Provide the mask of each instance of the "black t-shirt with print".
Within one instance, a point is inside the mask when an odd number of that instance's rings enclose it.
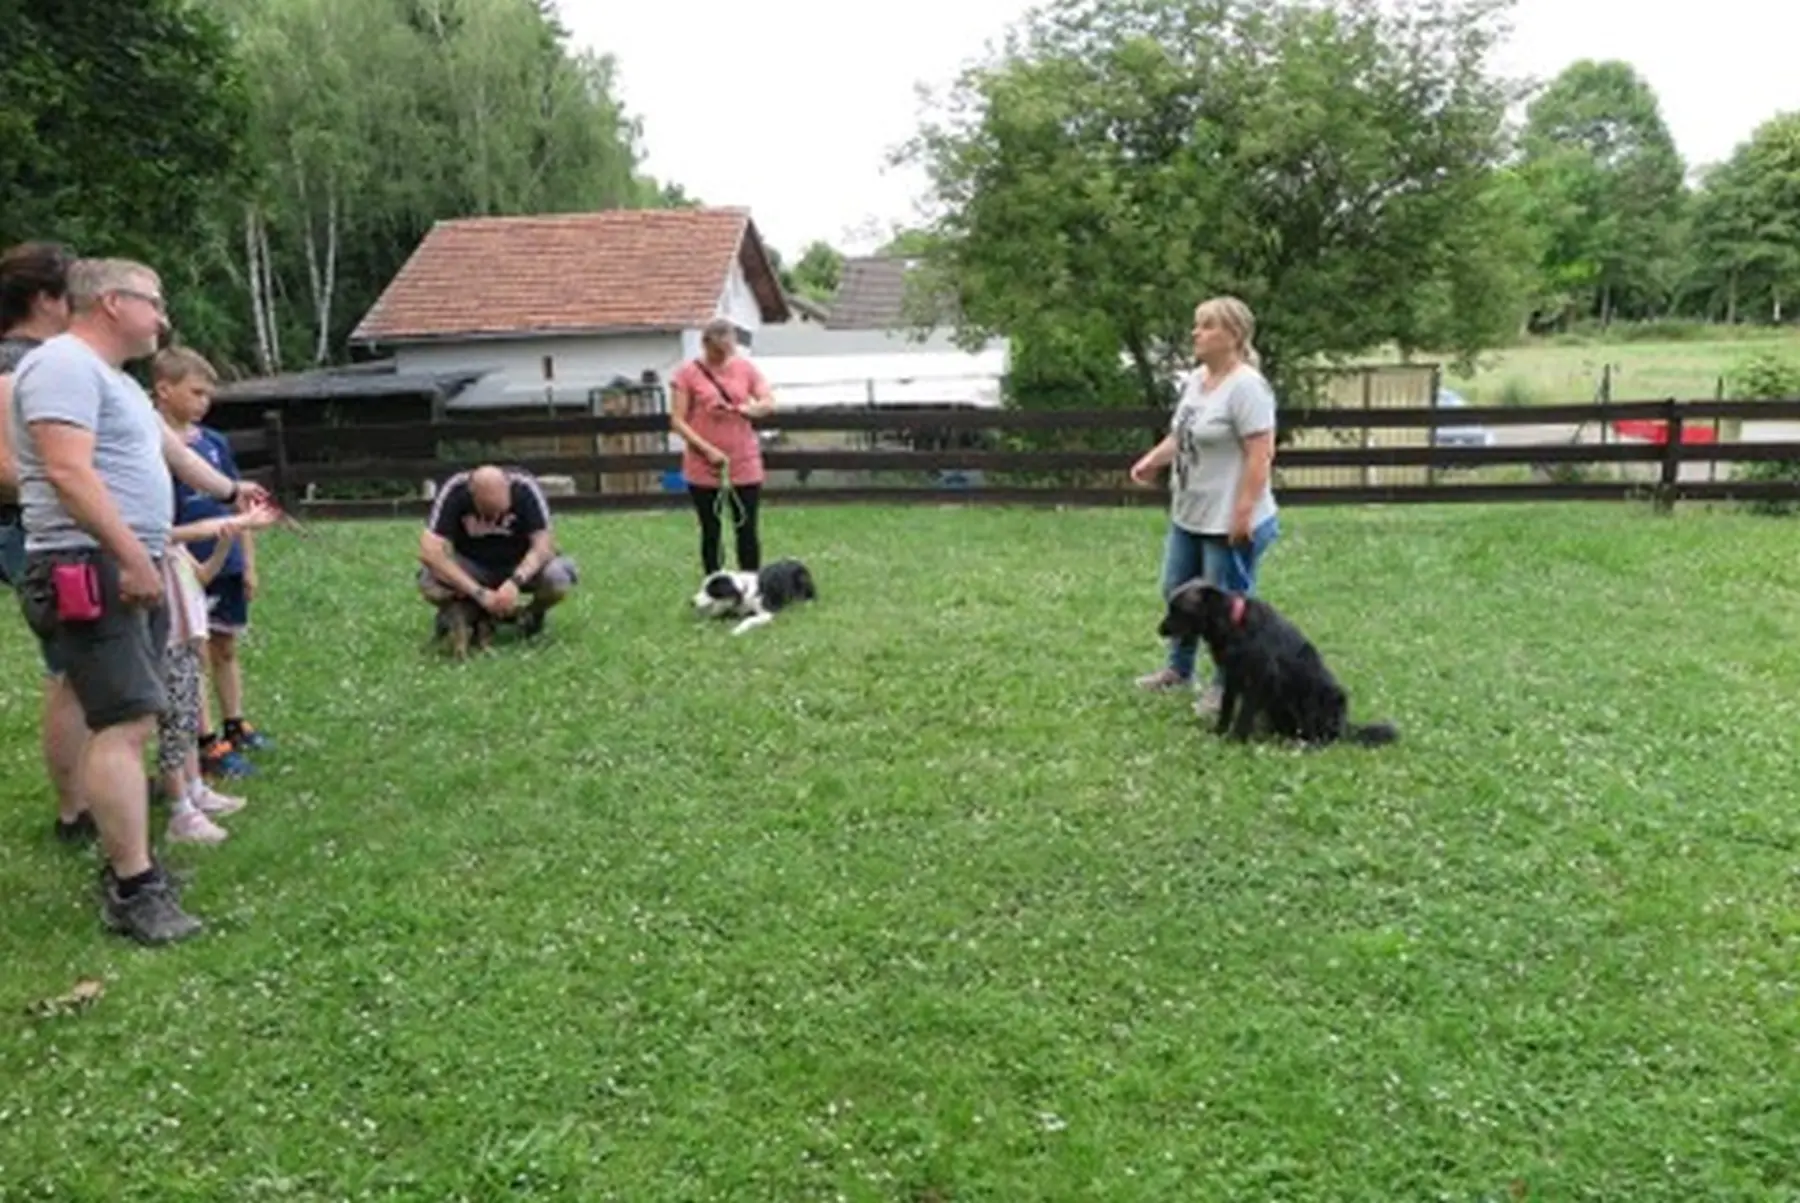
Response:
[[[531,536],[549,528],[548,506],[539,487],[527,473],[508,472],[511,496],[509,511],[495,522],[482,517],[475,507],[467,473],[453,478],[440,490],[428,521],[431,531],[450,542],[453,552],[480,567],[491,579],[498,580],[510,575],[530,550]]]

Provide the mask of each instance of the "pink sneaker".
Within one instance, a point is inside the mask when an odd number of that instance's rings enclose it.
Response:
[[[171,816],[167,831],[167,840],[171,843],[184,843],[208,845],[215,845],[227,840],[229,833],[214,823],[207,815],[196,809],[185,809]]]
[[[207,816],[223,816],[235,813],[243,809],[248,803],[244,798],[219,794],[210,787],[203,784],[189,796],[197,808]]]
[[[1153,692],[1163,692],[1186,687],[1190,681],[1166,666],[1156,672],[1137,678],[1136,683],[1138,688]]]

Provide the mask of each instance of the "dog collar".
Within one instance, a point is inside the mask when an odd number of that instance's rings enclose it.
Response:
[[[1231,599],[1230,618],[1233,626],[1242,626],[1247,606],[1245,598],[1241,595],[1233,595]]]

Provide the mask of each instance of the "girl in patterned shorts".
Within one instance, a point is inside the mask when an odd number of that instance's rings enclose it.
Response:
[[[164,560],[165,603],[170,611],[170,634],[164,661],[164,679],[169,703],[159,722],[159,764],[164,792],[170,803],[170,818],[166,837],[170,843],[218,844],[230,834],[213,820],[244,808],[245,799],[215,793],[202,778],[198,754],[208,621],[205,585],[222,567],[239,533],[266,528],[274,521],[273,511],[260,511],[185,525],[174,530]],[[184,544],[214,540],[212,552],[205,564],[196,561]]]

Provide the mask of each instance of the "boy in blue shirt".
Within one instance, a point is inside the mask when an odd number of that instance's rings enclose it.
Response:
[[[257,587],[254,538],[247,530],[230,550],[222,567],[206,588],[209,620],[207,643],[209,672],[224,720],[221,731],[211,729],[209,706],[199,747],[203,771],[215,776],[242,776],[254,771],[241,753],[266,749],[271,741],[244,718],[242,669],[238,654],[238,639],[248,628],[248,611]],[[207,359],[187,347],[171,347],[157,354],[152,369],[156,403],[171,427],[217,470],[234,480],[241,478],[227,439],[222,433],[200,424],[210,407],[218,376]],[[176,526],[230,516],[231,508],[176,481]],[[211,543],[195,543],[189,549],[203,563],[212,553]]]

